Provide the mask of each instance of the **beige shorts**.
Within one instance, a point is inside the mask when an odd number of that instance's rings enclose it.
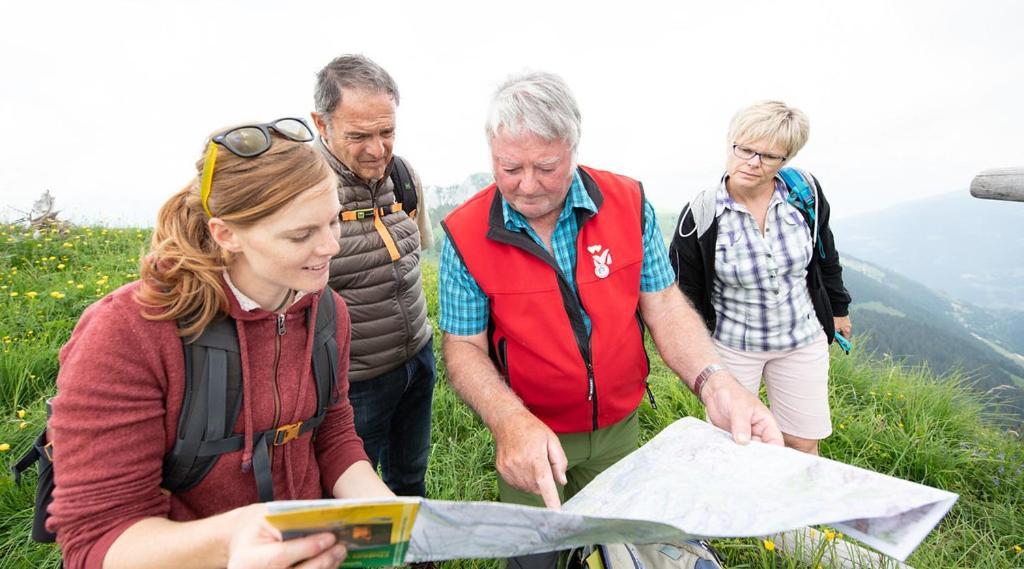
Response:
[[[735,350],[715,341],[715,346],[724,364],[742,385],[757,395],[762,377],[765,382],[770,408],[783,433],[807,439],[819,440],[831,435],[832,428],[828,397],[828,380],[829,358],[828,344],[823,332],[808,346],[792,350],[761,352]]]

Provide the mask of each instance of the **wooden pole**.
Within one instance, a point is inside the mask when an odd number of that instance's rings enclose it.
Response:
[[[972,181],[970,187],[971,195],[978,198],[1008,201],[1024,201],[1024,167],[1013,167],[986,170],[978,174]]]

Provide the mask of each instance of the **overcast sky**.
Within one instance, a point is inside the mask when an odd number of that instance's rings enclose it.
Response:
[[[401,2],[275,2],[178,1],[173,3],[97,1],[4,2],[0,19],[0,220],[14,217],[45,189],[50,189],[64,212],[77,221],[151,225],[161,203],[190,180],[206,134],[229,123],[309,114],[314,73],[337,54],[359,52],[377,60],[395,77],[401,91],[396,152],[410,159],[427,184],[450,185],[490,166],[482,126],[488,97],[499,82],[512,72],[535,68],[562,74],[576,93],[584,118],[580,162],[639,178],[658,210],[676,211],[696,192],[717,182],[725,160],[727,123],[737,109],[756,100],[778,98],[807,112],[811,122],[811,140],[793,164],[815,172],[839,217],[925,196],[967,189],[973,175],[986,168],[1024,165],[1024,31],[1024,3],[1013,1],[722,2],[696,7],[658,2]]]

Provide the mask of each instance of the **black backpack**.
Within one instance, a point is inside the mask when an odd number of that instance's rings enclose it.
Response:
[[[407,164],[401,157],[394,156],[393,161],[393,167],[390,176],[394,186],[395,202],[401,204],[402,211],[405,211],[410,218],[415,218],[418,204],[418,200],[412,176]]]
[[[197,485],[210,471],[221,454],[240,450],[244,444],[244,435],[231,433],[242,405],[242,380],[239,342],[234,319],[225,317],[210,324],[194,342],[183,341],[186,375],[185,392],[177,430],[177,439],[173,448],[164,458],[162,487],[172,493],[183,492]],[[328,407],[337,402],[339,395],[336,385],[338,361],[334,294],[327,290],[320,297],[314,331],[312,362],[318,403],[316,413],[307,420],[254,433],[253,472],[260,502],[274,500],[268,447],[282,445],[318,427],[324,419]],[[12,468],[16,484],[20,482],[21,474],[38,461],[39,471],[33,518],[32,539],[39,542],[54,542],[56,535],[46,529],[47,511],[54,490],[52,444],[48,442],[45,429],[34,442],[32,447]],[[48,418],[51,407],[47,401]]]

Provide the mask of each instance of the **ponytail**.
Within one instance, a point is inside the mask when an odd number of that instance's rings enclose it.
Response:
[[[168,200],[160,209],[151,242],[150,253],[142,259],[140,270],[142,285],[137,294],[137,301],[145,307],[141,315],[148,320],[179,320],[179,336],[196,338],[218,314],[228,312],[228,299],[221,283],[221,276],[225,269],[224,251],[215,243],[209,232],[206,215],[202,211],[195,181]]]

